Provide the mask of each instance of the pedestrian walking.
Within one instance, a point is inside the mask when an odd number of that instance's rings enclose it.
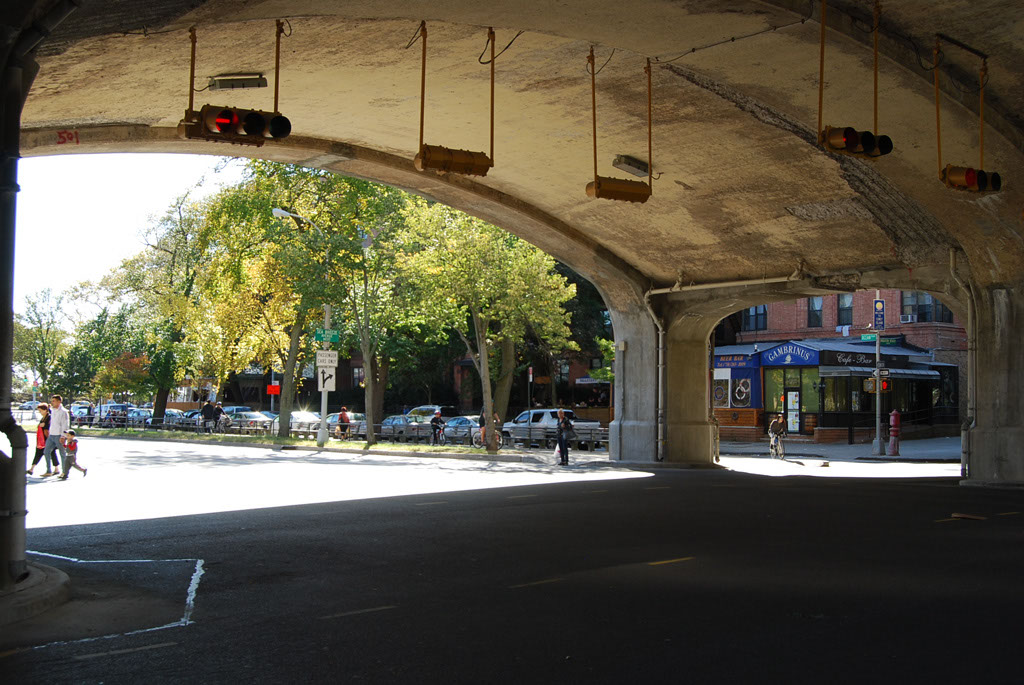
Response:
[[[50,420],[49,407],[46,403],[40,403],[37,408],[40,414],[40,418],[36,430],[36,447],[34,459],[30,467],[27,471],[27,475],[33,475],[34,469],[38,463],[45,455],[46,442],[49,435]],[[41,475],[44,477],[55,475],[59,472],[59,465],[55,454],[53,457],[53,468],[51,469],[50,457],[46,457],[44,464],[46,471]]]
[[[65,465],[59,480],[67,480],[70,470],[72,467],[82,472],[84,478],[87,474],[87,469],[81,466],[77,463],[78,445],[75,430],[68,430],[66,435],[63,439],[67,456],[65,461]]]
[[[50,417],[49,434],[46,440],[44,451],[44,457],[49,461],[56,461],[55,451],[59,451],[62,471],[64,470],[63,465],[66,459],[66,449],[61,437],[70,429],[70,417],[67,409],[62,406],[62,397],[56,394],[50,397]]]
[[[337,429],[339,433],[339,438],[343,440],[347,439],[350,427],[350,417],[346,406],[342,406],[340,411],[338,425]]]
[[[556,428],[558,445],[558,449],[560,454],[560,465],[564,466],[569,464],[569,441],[576,437],[571,420],[566,416],[564,410],[560,408],[558,411],[558,416]]]
[[[215,409],[211,401],[207,400],[205,404],[200,411],[202,417],[204,430],[205,433],[212,433],[214,429],[215,413]]]

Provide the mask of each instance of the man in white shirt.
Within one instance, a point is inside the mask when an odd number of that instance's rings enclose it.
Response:
[[[54,394],[50,399],[51,408],[50,431],[45,444],[44,453],[47,463],[51,463],[54,450],[59,450],[62,474],[66,475],[68,467],[66,450],[63,441],[64,435],[70,428],[70,417],[68,411],[62,405],[62,396]]]

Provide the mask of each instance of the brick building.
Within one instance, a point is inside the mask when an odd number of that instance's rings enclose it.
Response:
[[[815,440],[865,440],[873,434],[875,396],[866,392],[862,381],[874,372],[874,345],[861,339],[862,334],[873,333],[875,291],[863,291],[754,306],[730,316],[717,333],[713,366],[714,406],[723,439],[759,439],[765,430],[766,414],[786,412],[791,432],[814,436]],[[920,433],[948,434],[963,415],[958,387],[966,387],[966,332],[949,309],[930,295],[918,291],[881,290],[886,312],[886,326],[883,337],[883,362],[892,368],[893,393],[882,396],[883,412],[898,408]]]

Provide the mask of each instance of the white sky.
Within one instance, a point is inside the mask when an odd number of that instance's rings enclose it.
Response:
[[[143,229],[160,218],[173,200],[205,178],[203,186],[197,197],[215,190],[221,185],[239,180],[240,161],[222,173],[214,173],[214,166],[224,158],[207,156],[163,154],[105,154],[101,155],[68,155],[20,159],[15,260],[14,311],[24,312],[26,296],[48,287],[55,291],[65,290],[82,281],[99,279],[122,261],[144,248],[139,237]]]

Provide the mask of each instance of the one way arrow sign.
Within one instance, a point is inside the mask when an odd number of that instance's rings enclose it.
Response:
[[[335,391],[336,380],[334,371],[324,368],[318,368],[318,390],[321,392],[328,391]]]

